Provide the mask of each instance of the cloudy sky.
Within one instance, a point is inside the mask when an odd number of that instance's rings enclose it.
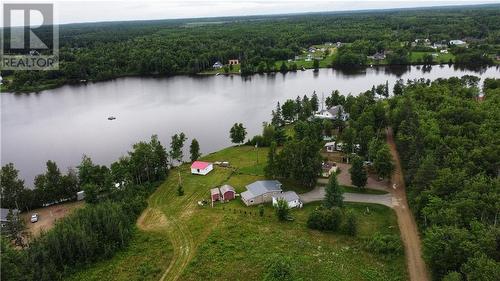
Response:
[[[138,20],[186,18],[228,16],[257,15],[270,14],[352,10],[369,9],[403,8],[429,6],[477,4],[492,3],[498,3],[498,0],[472,1],[449,0],[441,1],[422,0],[418,1],[409,0],[405,1],[381,1],[367,0],[363,1],[353,0],[334,1],[322,0],[230,0],[126,0],[96,1],[90,0],[84,1],[63,0],[55,1],[58,23],[96,22],[101,21]],[[12,3],[29,3],[35,2],[39,0],[31,1],[7,0],[1,2]],[[41,2],[51,2],[50,0],[40,1]]]

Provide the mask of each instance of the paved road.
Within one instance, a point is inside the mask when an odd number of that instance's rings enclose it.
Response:
[[[344,201],[348,202],[352,202],[371,203],[384,205],[392,208],[393,204],[392,195],[388,193],[388,194],[379,195],[371,194],[348,193],[344,193]],[[306,203],[323,200],[325,195],[325,187],[321,186],[316,186],[312,191],[298,195],[303,203]]]
[[[387,142],[390,148],[391,154],[395,163],[395,170],[392,176],[391,183],[397,188],[390,188],[392,196],[394,197],[394,209],[396,213],[399,227],[405,250],[407,266],[411,281],[426,281],[430,280],[426,265],[422,258],[421,245],[420,239],[417,227],[412,213],[408,206],[406,195],[404,178],[399,157],[394,140],[392,128],[387,129]]]

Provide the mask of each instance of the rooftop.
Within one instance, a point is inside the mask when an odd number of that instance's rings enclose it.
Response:
[[[279,181],[275,180],[260,180],[262,181],[257,181],[253,183],[246,186],[247,190],[247,191],[242,193],[242,197],[244,193],[248,192],[252,195],[251,197],[262,195],[269,192],[278,191],[282,191],[281,187],[282,185]]]
[[[279,199],[283,199],[287,202],[291,202],[300,199],[296,192],[292,191],[288,191],[276,196],[274,196],[274,198]]]
[[[191,168],[194,169],[198,169],[202,170],[206,168],[210,165],[212,164],[208,162],[198,161],[196,161],[192,163]]]

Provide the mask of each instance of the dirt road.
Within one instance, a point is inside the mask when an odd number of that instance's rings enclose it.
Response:
[[[421,243],[416,223],[407,202],[406,191],[402,169],[399,157],[394,140],[392,128],[387,129],[387,141],[393,158],[395,162],[395,171],[391,180],[391,193],[394,198],[394,205],[393,207],[396,213],[399,227],[405,250],[408,273],[411,281],[426,281],[430,280],[426,265],[422,259]]]
[[[33,238],[39,235],[41,231],[47,231],[52,228],[57,220],[61,219],[76,209],[84,206],[84,201],[77,201],[71,202],[63,203],[33,210],[29,212],[25,212],[20,215],[26,223],[27,229]],[[35,213],[39,213],[39,218],[38,222],[34,223],[30,222],[31,215]]]

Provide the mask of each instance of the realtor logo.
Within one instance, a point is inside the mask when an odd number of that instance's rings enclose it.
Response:
[[[59,49],[59,39],[58,26],[54,25],[54,5],[51,3],[32,3],[28,4],[8,3],[2,4],[3,12],[3,21],[1,49],[1,69],[6,70],[54,70],[58,69]]]

